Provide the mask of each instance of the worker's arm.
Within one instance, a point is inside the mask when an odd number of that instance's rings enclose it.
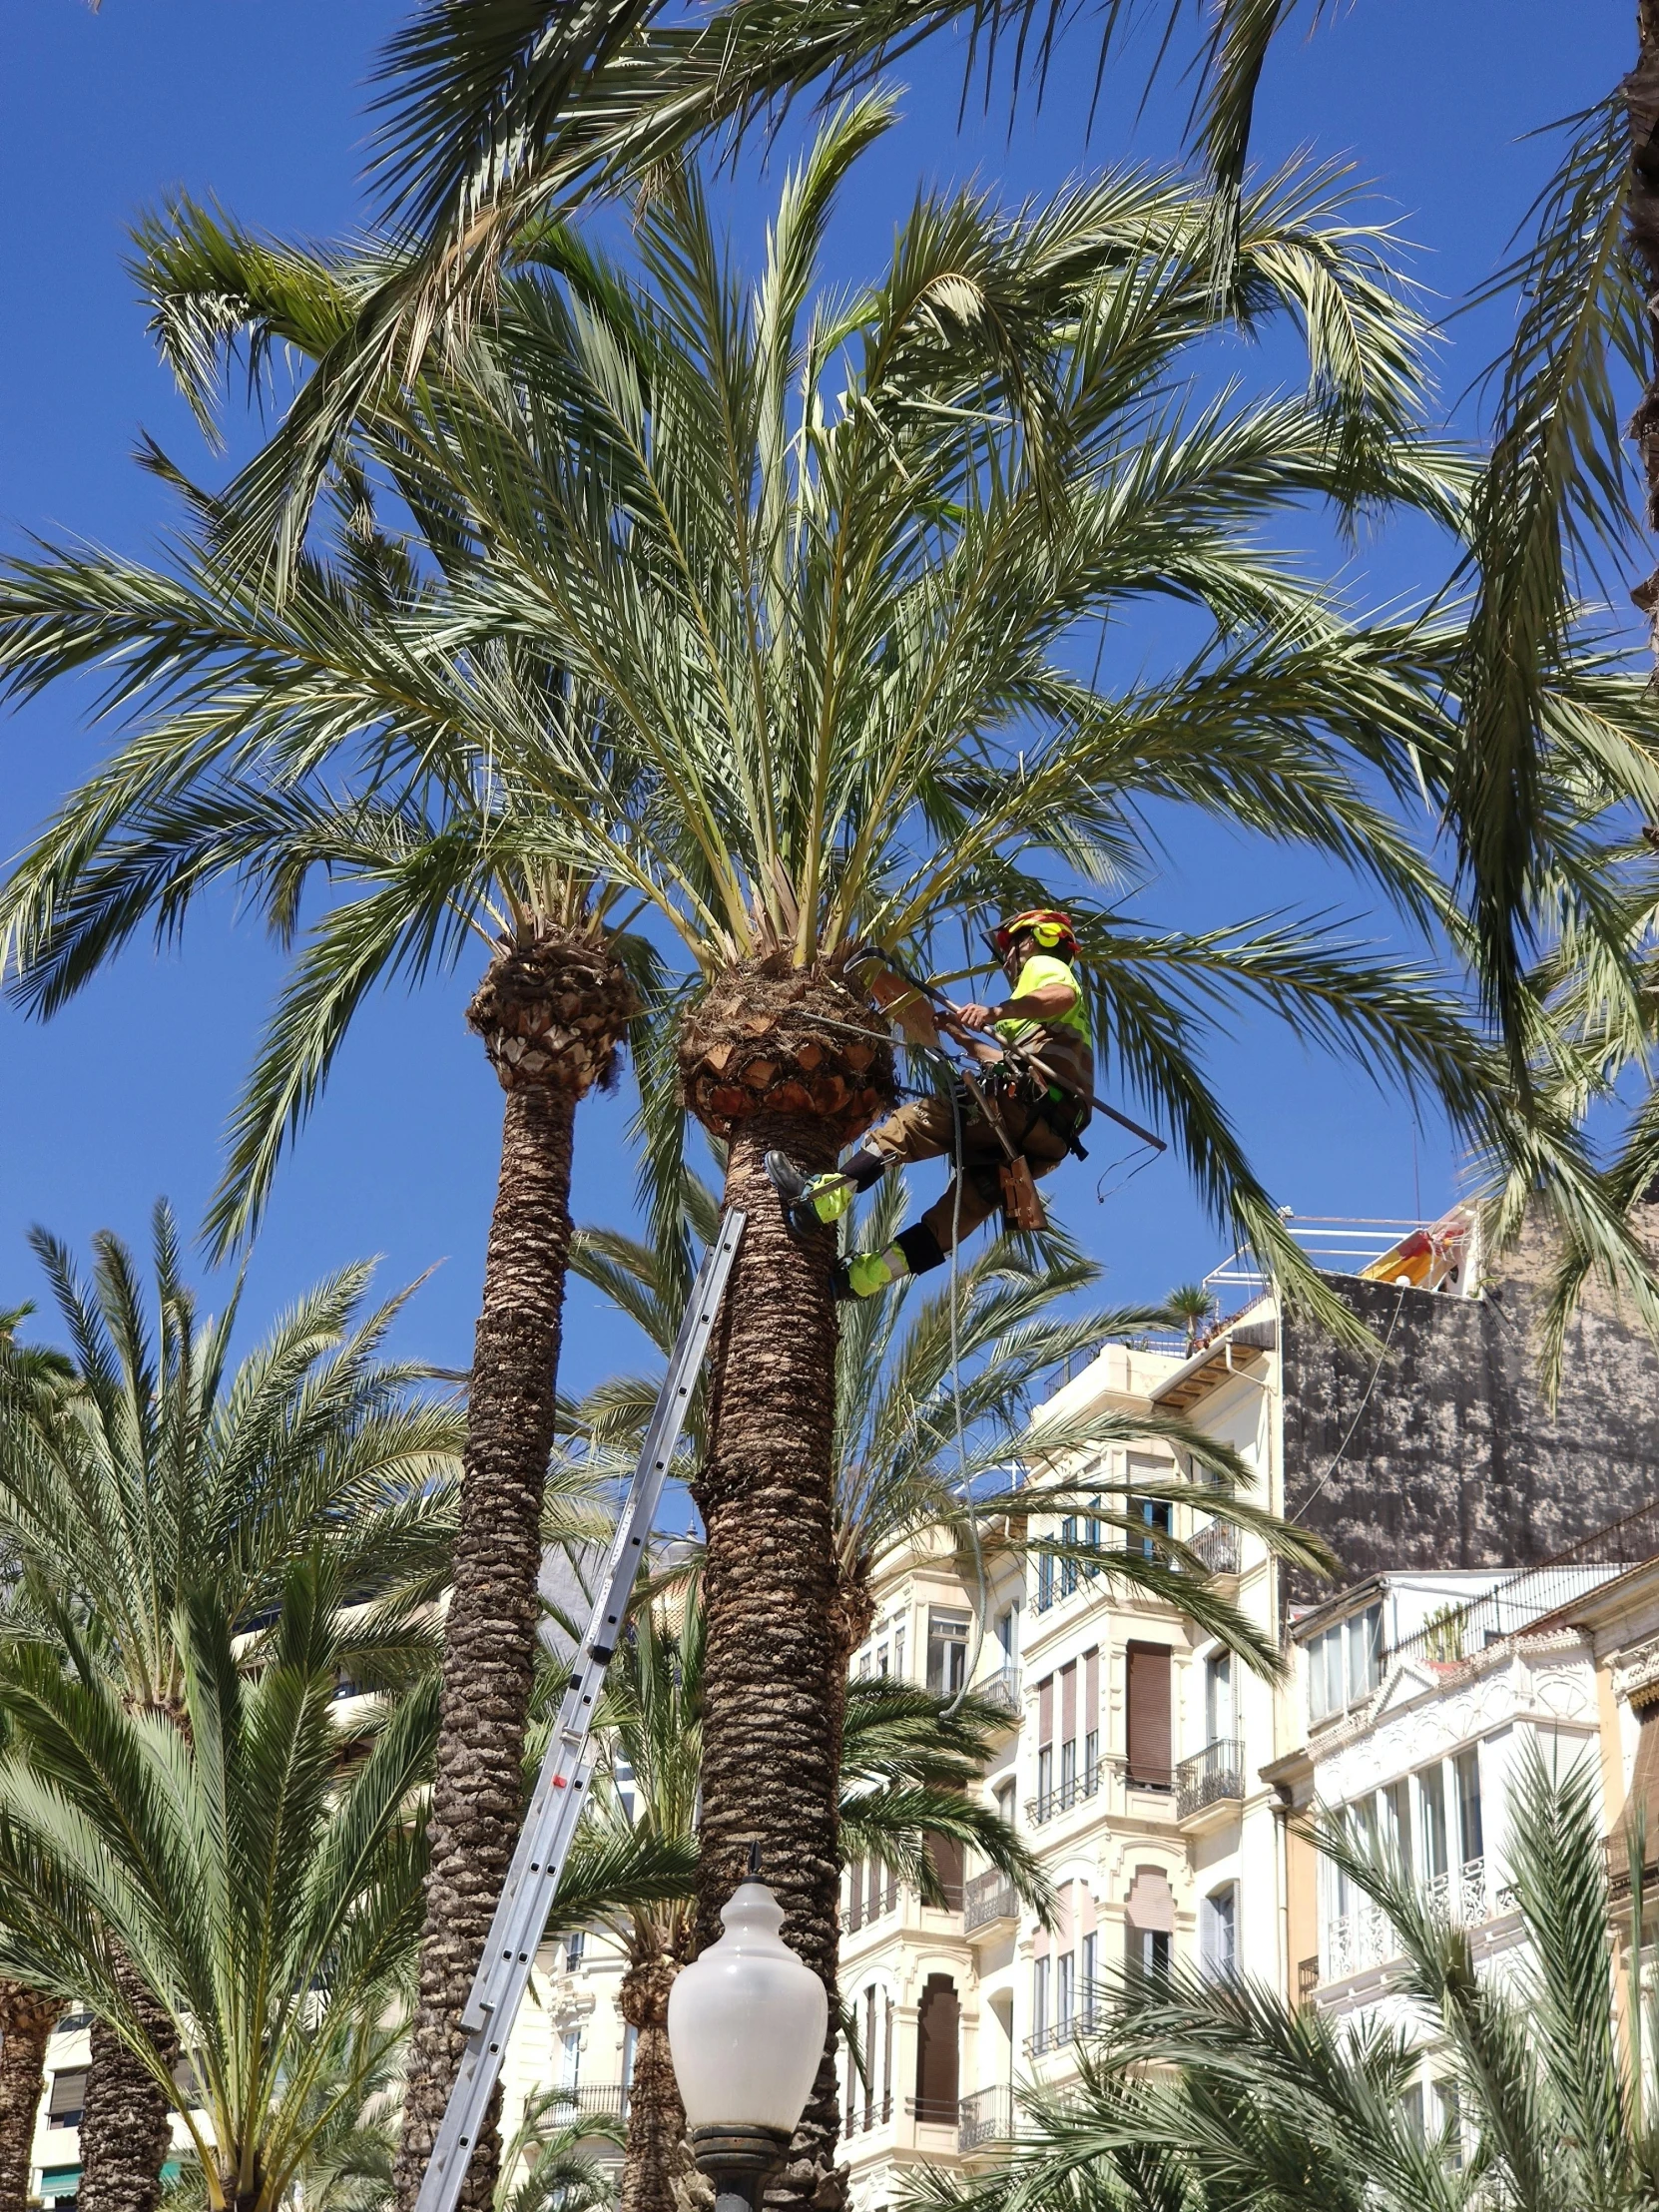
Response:
[[[969,1003],[955,1008],[956,1017],[967,1029],[984,1030],[1003,1020],[1053,1020],[1062,1017],[1076,1006],[1079,994],[1075,986],[1052,981],[1020,996],[1011,997],[998,1006]]]

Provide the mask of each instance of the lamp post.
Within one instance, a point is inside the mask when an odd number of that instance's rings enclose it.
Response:
[[[667,2025],[672,2059],[687,2119],[694,2159],[717,2188],[717,2212],[756,2212],[766,2180],[781,2165],[823,2059],[829,2003],[823,1982],[781,1938],[784,1914],[770,1889],[759,1880],[759,1850],[752,1846],[749,1875],[722,1911],[723,1936],[676,1977],[670,1994]]]

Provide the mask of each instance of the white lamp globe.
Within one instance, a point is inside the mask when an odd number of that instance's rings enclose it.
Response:
[[[675,1978],[670,1994],[667,2023],[673,2064],[690,2129],[746,2125],[792,2134],[807,2101],[825,2048],[829,2001],[822,1981],[781,1938],[784,1913],[766,1884],[750,1879],[740,1886],[722,1912],[724,1936]]]

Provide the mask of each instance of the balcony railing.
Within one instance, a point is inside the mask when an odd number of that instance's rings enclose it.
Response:
[[[1015,1720],[1021,1716],[1021,1669],[1015,1664],[1006,1664],[986,1681],[973,1686],[973,1695],[981,1701],[1002,1710]]]
[[[1097,1763],[1026,1802],[1026,1819],[1029,1826],[1040,1826],[1079,1803],[1096,1795],[1102,1784],[1102,1767]]]
[[[867,1877],[854,1888],[850,1903],[841,1909],[839,1917],[840,1932],[846,1936],[895,1912],[898,1904],[898,1884],[895,1876],[883,1874],[872,1897],[867,1886]]]
[[[956,2127],[959,2123],[960,2100],[956,2098],[936,2098],[906,2097],[905,2103],[906,2114],[922,2125]]]
[[[1390,1922],[1379,1907],[1365,1900],[1346,1916],[1332,1919],[1327,1925],[1324,1979],[1330,1983],[1389,1962],[1401,1956],[1401,1946]],[[1454,1925],[1475,1928],[1512,1910],[1514,1894],[1510,1886],[1497,1884],[1484,1859],[1477,1857],[1422,1884],[1422,1893]]]
[[[1030,2032],[1023,2041],[1027,2058],[1034,2058],[1068,2047],[1081,2035],[1088,2033],[1093,2024],[1092,2013],[1080,2010]]]
[[[1005,2142],[1011,2139],[1014,2131],[1012,2088],[1007,2085],[992,2085],[960,2100],[958,2107],[958,2152],[965,2154],[991,2143]]]
[[[1190,1541],[1190,1549],[1206,1570],[1213,1574],[1237,1575],[1240,1569],[1240,1543],[1238,1529],[1227,1524],[1214,1523],[1194,1533]]]
[[[550,2116],[557,2120],[561,2115],[567,2118],[580,2114],[627,2116],[629,2093],[626,2084],[600,2083],[554,2088]]]
[[[1243,1746],[1237,1738],[1213,1740],[1204,1750],[1182,1762],[1176,1771],[1177,1818],[1184,1820],[1204,1808],[1223,1801],[1241,1801],[1245,1793]]]
[[[847,2137],[888,2124],[892,2119],[893,2103],[890,2091],[878,2098],[871,2094],[861,2093],[861,2085],[855,2085],[853,2094],[850,2098],[842,2133]]]
[[[963,1893],[964,1933],[969,1934],[996,1922],[1018,1918],[1018,1900],[1011,1882],[1004,1876],[993,1870],[974,1878],[965,1885]]]

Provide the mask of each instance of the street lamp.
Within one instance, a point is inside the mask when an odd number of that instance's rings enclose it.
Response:
[[[758,1879],[759,1852],[752,1846],[749,1876],[722,1910],[723,1936],[674,1979],[667,2020],[671,2053],[697,2164],[716,2184],[717,2212],[755,2212],[766,2180],[782,2163],[823,2058],[828,2020],[828,1997],[822,1981],[780,1937],[785,1914],[769,1888]]]

